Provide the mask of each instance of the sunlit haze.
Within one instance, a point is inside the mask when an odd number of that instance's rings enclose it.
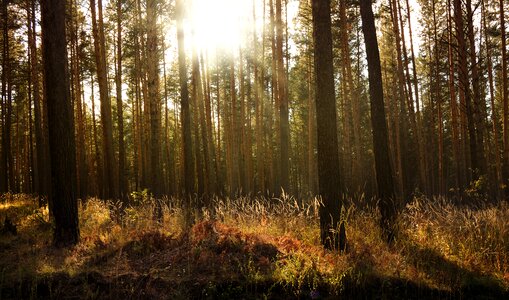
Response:
[[[202,50],[213,50],[217,49],[228,50],[232,50],[237,48],[242,44],[244,39],[253,26],[252,1],[248,0],[194,0],[187,6],[186,29],[186,33],[188,42],[186,46],[190,46],[188,43],[190,42],[192,46]]]

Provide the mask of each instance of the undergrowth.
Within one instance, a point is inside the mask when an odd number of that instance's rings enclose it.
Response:
[[[391,247],[381,240],[378,225],[379,212],[362,202],[362,209],[350,202],[342,212],[347,226],[348,247],[345,255],[323,250],[319,242],[318,214],[319,202],[315,200],[299,200],[286,196],[280,199],[245,197],[236,199],[212,198],[210,208],[192,212],[193,224],[189,229],[181,201],[167,198],[161,200],[164,215],[159,220],[154,216],[155,204],[139,194],[134,206],[123,209],[116,203],[93,198],[79,204],[81,242],[71,249],[56,249],[51,246],[51,226],[47,208],[38,208],[35,199],[25,195],[7,195],[0,204],[0,221],[7,217],[17,225],[18,235],[0,234],[0,298],[60,298],[82,289],[79,298],[117,298],[129,295],[133,298],[308,298],[317,299],[343,295],[348,297],[433,298],[476,295],[491,297],[507,296],[509,283],[509,206],[505,203],[469,207],[455,205],[445,199],[416,199],[405,207],[398,219],[398,238]]]

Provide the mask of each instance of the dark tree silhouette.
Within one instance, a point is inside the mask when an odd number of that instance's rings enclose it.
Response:
[[[76,244],[79,239],[78,217],[76,193],[76,165],[74,131],[73,108],[70,96],[67,67],[67,57],[65,19],[66,12],[64,0],[47,0],[41,1],[42,21],[42,30],[45,94],[47,103],[48,115],[51,176],[52,180],[51,193],[52,201],[50,201],[55,224],[54,235],[54,244],[59,247]]]
[[[390,163],[388,140],[388,133],[385,114],[383,92],[380,58],[373,13],[371,5],[371,0],[360,0],[360,9],[362,21],[362,27],[367,55],[371,112],[371,122],[373,130],[373,139],[377,187],[377,191],[379,199],[379,207],[381,214],[381,225],[384,236],[389,242],[394,238],[394,230],[393,225],[396,214],[395,207],[395,195],[392,170]]]
[[[340,235],[338,229],[340,218],[341,203],[341,196],[339,162],[336,107],[335,100],[332,45],[330,6],[330,0],[313,0],[312,5],[314,49],[314,61],[316,76],[316,101],[318,166],[319,190],[323,203],[320,208],[320,223],[321,241],[326,249],[344,249],[346,242],[344,235]]]

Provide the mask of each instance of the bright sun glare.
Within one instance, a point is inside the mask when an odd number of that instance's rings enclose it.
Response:
[[[202,50],[209,50],[213,51],[217,49],[228,51],[235,51],[241,44],[245,43],[249,32],[252,30],[253,24],[252,0],[193,0],[188,2],[187,6],[186,39],[191,42],[192,46]]]

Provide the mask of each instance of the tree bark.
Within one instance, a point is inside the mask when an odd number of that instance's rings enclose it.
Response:
[[[314,56],[316,92],[316,111],[317,123],[319,192],[322,198],[319,212],[320,216],[320,231],[321,241],[325,248],[332,249],[345,249],[346,243],[346,236],[340,234],[340,215],[342,203],[341,197],[338,147],[336,106],[335,101],[332,41],[330,7],[330,0],[312,0],[313,32],[314,44]]]
[[[95,58],[99,88],[100,100],[100,108],[102,128],[102,146],[104,162],[103,177],[106,181],[104,187],[104,193],[103,197],[107,199],[117,199],[117,182],[115,174],[116,167],[114,154],[113,141],[111,107],[111,100],[109,96],[107,76],[106,56],[104,30],[102,11],[102,0],[98,0],[98,15],[96,18],[96,4],[95,0],[90,0],[91,6],[93,35],[95,54]]]
[[[502,63],[502,76],[503,120],[503,144],[504,148],[503,157],[503,178],[505,178],[504,186],[505,194],[505,198],[508,199],[509,197],[509,123],[508,119],[509,111],[509,99],[508,74],[506,41],[505,20],[504,0],[499,0],[499,7],[501,31],[501,41]]]
[[[386,163],[390,161],[389,152],[387,128],[385,114],[382,79],[379,51],[373,13],[370,0],[360,0],[360,7],[362,24],[368,64],[369,89],[371,109],[371,121],[373,132],[373,139],[377,187],[379,201],[378,203],[381,214],[381,226],[383,233],[385,239],[390,242],[394,239],[394,221],[396,216],[395,201],[395,192],[391,164]]]
[[[290,192],[289,167],[289,154],[290,150],[289,135],[289,108],[286,77],[286,73],[283,61],[283,32],[282,9],[281,0],[276,0],[275,18],[276,26],[277,75],[278,87],[279,120],[280,130],[280,161],[281,183],[281,188],[286,192]]]
[[[117,59],[115,80],[116,84],[116,98],[117,112],[119,157],[118,166],[119,173],[118,174],[119,196],[124,201],[124,205],[127,204],[128,197],[128,193],[126,173],[126,156],[124,140],[124,128],[123,111],[122,88],[122,16],[122,4],[121,0],[116,0],[117,26],[117,34],[116,38],[117,48],[116,59]]]
[[[55,223],[54,234],[54,245],[59,246],[75,245],[79,239],[78,215],[76,195],[76,166],[73,113],[72,102],[70,97],[66,63],[67,55],[65,25],[65,0],[48,0],[41,2],[43,49],[45,92],[48,108],[49,137],[51,166],[52,188],[52,204],[51,209],[53,213]]]

